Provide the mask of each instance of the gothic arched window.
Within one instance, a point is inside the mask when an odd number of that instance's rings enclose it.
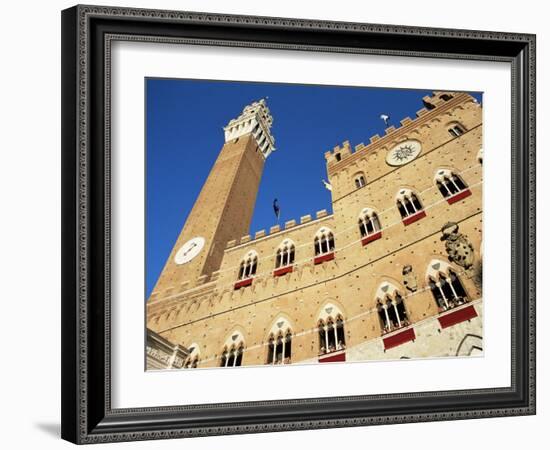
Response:
[[[276,261],[275,268],[277,269],[281,267],[285,267],[290,265],[294,263],[295,257],[295,245],[291,240],[287,239],[282,242],[277,251],[276,256]]]
[[[258,256],[255,251],[251,251],[242,259],[239,270],[238,279],[242,280],[250,278],[256,274],[258,262]]]
[[[355,174],[354,179],[355,187],[358,189],[364,187],[366,184],[366,180],[364,175],[362,172]]]
[[[234,367],[242,365],[244,350],[244,340],[242,335],[238,332],[229,337],[226,342],[223,349],[220,361],[220,367]]]
[[[324,227],[319,230],[315,236],[314,241],[314,246],[315,256],[314,263],[317,264],[330,260],[334,258],[334,251],[335,247],[334,240],[334,236],[332,232],[327,228]]]
[[[341,311],[333,304],[327,304],[320,313],[317,324],[317,328],[319,337],[319,354],[322,355],[343,350],[346,348],[345,327],[344,317]]]
[[[478,164],[483,164],[483,148],[480,148],[477,155],[477,161],[480,163]]]
[[[468,297],[466,292],[459,277],[449,264],[445,262],[437,260],[433,260],[428,267],[426,275],[427,281],[434,299],[440,311],[445,311],[468,302]]]
[[[318,322],[319,344],[319,351],[321,355],[345,349],[345,343],[344,320],[342,316],[338,315],[335,320],[329,316],[326,320],[320,319]]]
[[[376,295],[376,305],[382,329],[382,334],[384,334],[409,325],[410,323],[404,299],[402,295],[395,286],[389,283],[382,283],[378,289]]]
[[[373,210],[369,208],[364,208],[359,216],[358,223],[359,229],[362,239],[362,244],[365,245],[368,243],[381,237],[381,227],[379,219],[377,213]]]
[[[198,364],[200,360],[200,350],[198,345],[194,343],[188,348],[189,352],[189,353],[186,358],[184,363],[183,368],[197,368]]]
[[[269,336],[268,345],[267,364],[291,364],[292,347],[292,331],[288,322],[284,319],[280,319],[275,322]]]
[[[405,225],[408,225],[426,216],[426,214],[418,197],[411,189],[401,189],[396,196],[396,204],[402,219]]]
[[[461,124],[457,122],[453,122],[448,125],[448,131],[451,136],[456,138],[464,134],[466,131],[465,127]]]
[[[461,177],[451,170],[445,169],[441,169],[436,172],[434,180],[442,196],[448,200],[450,200],[457,195],[460,195],[461,199],[470,194],[466,184]]]

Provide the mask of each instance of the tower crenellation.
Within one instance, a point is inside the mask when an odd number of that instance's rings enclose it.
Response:
[[[238,117],[231,120],[224,128],[225,138],[225,142],[232,141],[248,134],[252,135],[261,151],[261,153],[266,159],[275,149],[275,140],[271,133],[271,128],[273,123],[273,119],[264,98],[258,101],[246,106]]]

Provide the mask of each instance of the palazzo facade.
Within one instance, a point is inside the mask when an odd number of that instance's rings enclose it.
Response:
[[[332,191],[332,214],[324,210],[249,235],[249,230],[264,164],[277,155],[271,129],[273,120],[264,99],[245,107],[241,115],[225,126],[225,142],[166,262],[147,304],[147,327],[157,336],[185,351],[182,368],[225,367],[272,364],[277,365],[410,358],[477,355],[483,352],[482,325],[482,107],[471,95],[457,92],[436,92],[418,101],[421,108],[413,119],[404,117],[399,126],[386,128],[384,136],[371,136],[370,142],[352,147],[348,141],[325,153],[327,176],[326,187]]]

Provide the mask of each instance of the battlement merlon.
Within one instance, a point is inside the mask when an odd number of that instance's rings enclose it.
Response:
[[[250,134],[254,137],[264,159],[268,157],[271,152],[275,151],[275,140],[271,133],[271,127],[273,123],[273,119],[267,106],[265,98],[246,106],[238,117],[229,121],[229,122],[224,128],[225,142],[231,141],[245,135]]]
[[[431,96],[425,96],[423,99],[423,108],[416,112],[416,118],[412,119],[407,117],[401,120],[399,126],[391,126],[385,129],[385,134],[381,136],[377,134],[371,137],[368,144],[362,143],[355,146],[353,150],[348,141],[346,141],[340,146],[335,146],[332,151],[326,151],[324,155],[329,170],[329,174],[345,166],[356,159],[351,157],[359,152],[363,153],[380,146],[395,138],[396,134],[417,126],[425,120],[430,120],[434,114],[439,114],[442,107],[448,108],[452,108],[461,103],[470,101],[475,102],[476,100],[467,93],[460,92],[434,91]]]
[[[325,158],[328,163],[333,161],[337,162],[343,160],[348,156],[352,154],[352,150],[351,145],[349,141],[344,141],[341,145],[337,145],[330,151],[325,152]]]
[[[309,214],[301,216],[299,223],[294,219],[286,221],[283,227],[279,225],[271,226],[268,233],[264,230],[257,231],[254,236],[250,235],[246,235],[238,239],[232,240],[227,243],[225,250],[226,253],[236,248],[242,248],[245,244],[254,245],[257,241],[265,239],[272,238],[273,236],[282,235],[304,226],[314,225],[319,222],[333,217],[333,214],[329,214],[325,208],[324,210],[317,211],[314,218]]]

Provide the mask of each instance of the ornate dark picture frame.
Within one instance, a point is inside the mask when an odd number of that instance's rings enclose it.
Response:
[[[88,443],[367,425],[535,414],[535,35],[318,21],[89,6],[76,6],[62,11],[62,437],[78,444]],[[512,80],[512,262],[512,324],[511,387],[501,388],[254,402],[127,409],[113,409],[111,405],[110,297],[110,49],[114,40],[284,49],[323,52],[339,52],[507,62],[511,64]]]

